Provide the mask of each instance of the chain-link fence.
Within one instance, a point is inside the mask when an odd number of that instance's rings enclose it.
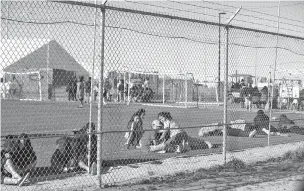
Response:
[[[147,178],[169,175],[180,172],[197,170],[219,164],[223,164],[232,157],[240,157],[244,160],[260,157],[268,151],[258,152],[272,145],[286,144],[285,149],[291,149],[293,143],[302,144],[304,131],[302,114],[304,98],[300,74],[292,79],[289,70],[298,70],[285,65],[304,61],[304,42],[302,38],[200,21],[191,18],[132,9],[125,4],[108,3],[105,7],[93,3],[36,1],[1,1],[1,8],[1,127],[1,166],[3,190],[59,190],[63,187],[92,188],[129,183]],[[282,151],[275,147],[268,156],[276,156]],[[221,27],[221,43],[219,44],[219,27]],[[241,150],[247,150],[245,154],[239,156]],[[21,188],[13,185],[27,185]],[[219,48],[221,53],[219,61]]]

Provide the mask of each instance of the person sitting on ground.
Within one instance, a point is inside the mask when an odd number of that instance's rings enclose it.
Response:
[[[168,112],[160,112],[158,116],[160,121],[162,122],[164,126],[163,130],[161,130],[162,134],[159,140],[162,143],[156,146],[151,146],[150,150],[152,151],[165,150],[169,150],[171,146],[176,147],[175,153],[176,152],[183,152],[185,145],[188,140],[188,136],[186,132],[182,129],[180,129],[179,125],[174,121],[170,113]],[[166,137],[169,132],[170,138],[166,141]]]
[[[95,176],[96,172],[97,150],[97,137],[95,133],[94,135],[95,129],[95,124],[91,122],[91,127],[89,122],[86,125],[79,130],[74,131],[74,133],[75,137],[65,137],[68,142],[68,147],[69,160],[68,164],[64,170],[65,171],[74,170],[79,168],[85,170],[89,173]],[[88,164],[89,160],[88,154],[90,150],[90,165]],[[89,141],[90,139],[90,134],[91,136],[91,142]],[[91,128],[91,133],[90,130],[90,126]]]
[[[149,130],[145,130],[145,133],[143,135],[142,139],[141,139],[143,143],[144,147],[141,148],[143,152],[144,151],[150,151],[150,146],[155,145],[156,145],[160,144],[159,139],[161,136],[160,130],[163,129],[163,124],[158,120],[154,120],[153,122],[152,120],[151,129]],[[126,138],[128,138],[127,136]]]
[[[89,134],[90,128],[90,123],[88,122],[89,123],[85,123],[87,124],[80,129],[78,131],[77,129],[73,130],[73,134],[80,136],[87,136],[88,132]],[[95,124],[96,123],[91,122],[91,132],[94,132],[96,127]]]
[[[84,151],[83,149],[81,153],[77,158],[77,163],[79,168],[86,170],[87,173],[92,175],[96,175],[97,173],[97,137],[94,133],[91,137],[91,146],[88,137],[84,138],[86,139],[85,142],[86,147]],[[90,149],[90,158],[88,154],[88,153]],[[89,163],[90,161],[90,165]]]
[[[281,133],[293,133],[297,134],[304,135],[304,128],[302,128],[296,125],[294,121],[289,119],[285,114],[281,114],[279,117],[279,122],[277,130]]]
[[[255,128],[257,131],[257,133],[262,135],[269,134],[269,125],[270,121],[268,116],[265,114],[263,110],[258,110],[257,115],[254,119],[254,123],[253,124]],[[272,126],[270,128],[270,134],[273,135],[280,135],[281,137],[281,134],[277,129]],[[284,136],[283,133],[282,136]]]
[[[59,138],[56,142],[57,148],[55,152],[52,157],[51,162],[52,169],[56,172],[68,172],[68,171],[77,169],[79,167],[79,159],[83,160],[86,157],[82,157],[86,155],[87,155],[88,148],[87,147],[87,143],[89,139],[89,134],[90,127],[91,127],[91,133],[94,133],[95,129],[95,124],[91,122],[91,126],[89,122],[85,126],[78,130],[74,130],[73,132],[75,136],[73,137],[68,136]],[[92,141],[97,136],[93,134],[92,137]],[[84,163],[80,163],[81,166]]]
[[[35,168],[37,161],[37,157],[35,152],[31,144],[28,134],[23,133],[19,135],[18,146],[18,151],[20,159],[21,160],[18,160],[16,164],[17,164],[18,168],[21,169],[21,173],[23,174],[29,172],[33,169]]]
[[[149,146],[153,145],[157,145],[161,143],[160,140],[162,134],[163,133],[159,131],[162,129],[163,129],[163,124],[158,120],[154,120],[152,123],[151,128],[154,130],[149,138]]]
[[[199,138],[195,138],[188,136],[186,132],[184,130],[180,129],[179,130],[179,125],[173,120],[170,113],[168,112],[161,112],[160,114],[159,112],[159,117],[160,121],[164,124],[164,127],[159,130],[158,131],[158,136],[156,133],[156,140],[158,139],[158,141],[156,145],[151,145],[150,147],[150,151],[153,152],[174,152],[178,153],[181,152],[185,152],[189,150],[203,149],[210,148],[208,149],[213,148],[214,145],[209,142]],[[168,136],[169,139],[165,138]],[[159,136],[160,136],[159,140],[158,138]]]
[[[57,140],[56,141],[56,149],[51,158],[51,169],[56,173],[67,172],[68,168],[69,170],[69,165],[71,158],[71,147],[66,137],[62,137]]]
[[[265,132],[264,129],[268,129],[269,127],[269,121],[270,123],[269,117],[265,114],[263,110],[258,110],[257,113],[256,117],[254,118],[254,122],[253,124],[258,132],[258,133],[263,134],[265,134],[262,132]]]
[[[97,150],[97,137],[95,133],[94,135],[95,129],[95,124],[91,122],[91,125],[88,123],[78,131],[77,131],[73,133],[77,135],[76,137],[72,139],[71,143],[72,153],[73,157],[70,163],[72,164],[71,166],[75,165],[80,168],[85,170],[89,173],[95,175],[96,173]],[[90,151],[90,165],[88,165],[89,158],[88,157],[89,149]],[[91,136],[91,144],[89,140]]]
[[[22,169],[19,169],[18,165],[17,164],[18,160],[22,160],[22,158],[19,158],[18,147],[19,147],[18,142],[19,141],[13,140],[18,137],[11,136],[13,135],[10,135],[6,136],[6,139],[3,146],[2,145],[3,150],[1,150],[1,183],[5,184],[16,185],[22,186],[25,181],[26,181],[30,174],[29,172],[22,176]]]

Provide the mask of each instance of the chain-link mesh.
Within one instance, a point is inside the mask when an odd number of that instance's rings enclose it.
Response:
[[[302,116],[304,97],[301,85],[302,73],[297,67],[303,60],[303,39],[234,27],[221,27],[220,44],[217,24],[198,21],[188,16],[183,18],[167,15],[149,13],[144,10],[120,9],[129,8],[127,3],[120,4],[120,8],[114,3],[105,8],[94,8],[95,4],[77,3],[65,3],[45,1],[1,1],[1,30],[1,145],[1,180],[3,190],[60,190],[65,187],[88,188],[124,184],[135,181],[205,168],[226,162],[232,157],[248,160],[261,157],[259,149],[268,151],[267,156],[278,156],[279,148],[273,147],[271,154],[266,146],[286,143],[283,149],[291,149],[295,147],[287,143],[302,144],[303,138]],[[243,152],[233,152],[247,149],[249,153]],[[18,187],[14,185],[28,185],[23,187]],[[224,147],[224,156],[220,155]],[[219,61],[219,47],[221,53]]]
[[[291,38],[253,31],[246,31],[238,29],[229,29],[229,77],[231,78],[229,86],[228,99],[231,104],[232,110],[249,111],[247,118],[236,115],[235,111],[231,117],[232,128],[236,127],[242,130],[237,131],[228,129],[228,141],[233,145],[239,149],[251,147],[263,147],[269,145],[273,145],[295,142],[303,140],[303,118],[301,115],[300,96],[302,89],[302,78],[300,75],[299,64],[303,58],[303,49],[298,47],[303,43],[303,39]],[[239,137],[268,137],[256,143],[252,144],[252,140],[241,138],[235,139],[236,134]],[[269,152],[272,157],[278,156],[278,149],[273,149]],[[291,149],[292,144],[286,144],[284,149]],[[294,64],[293,67],[286,67],[286,64]],[[237,156],[235,153],[229,153],[233,157]]]

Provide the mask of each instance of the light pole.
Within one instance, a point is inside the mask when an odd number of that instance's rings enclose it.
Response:
[[[229,25],[230,23],[239,12],[240,11],[242,7],[240,7],[236,12],[234,15],[233,14],[225,25],[226,31],[226,63],[224,79],[224,114],[223,119],[224,124],[223,135],[223,153],[224,163],[226,166],[226,147],[227,131],[228,117],[227,112],[228,92],[228,56],[229,50],[228,52],[229,44]]]
[[[221,16],[227,13],[224,12],[220,12],[219,15],[219,51],[218,66],[218,93],[217,97],[218,95],[217,99],[219,103],[220,95],[220,77],[221,71],[220,73],[221,67],[220,61],[221,57]]]

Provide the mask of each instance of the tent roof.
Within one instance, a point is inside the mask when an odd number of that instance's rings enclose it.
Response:
[[[54,69],[62,69],[70,71],[75,71],[79,75],[83,75],[88,76],[89,74],[67,51],[54,40],[53,40],[48,43],[44,45],[32,52],[10,65],[3,69],[6,72],[22,72],[31,70],[36,69],[36,70],[49,68]],[[47,53],[49,48],[49,55]]]

